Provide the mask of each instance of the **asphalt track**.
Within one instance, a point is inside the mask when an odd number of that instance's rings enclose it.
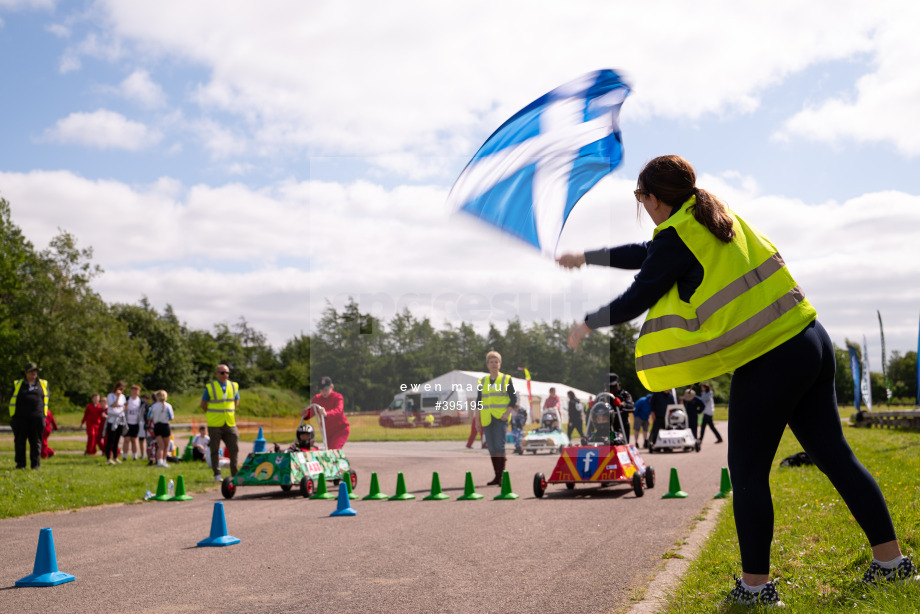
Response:
[[[460,442],[349,443],[344,450],[358,474],[358,496],[367,495],[371,472],[377,472],[383,492],[394,494],[398,472],[403,472],[414,501],[354,501],[355,518],[331,518],[336,501],[308,500],[267,487],[240,487],[235,498],[225,502],[217,489],[195,496],[193,501],[104,506],[0,521],[0,612],[191,612],[196,611],[235,612],[626,612],[661,567],[662,556],[687,536],[700,513],[719,489],[721,467],[726,465],[726,444],[715,445],[710,437],[700,453],[646,454],[645,460],[656,468],[658,484],[639,499],[626,484],[603,488],[550,486],[543,499],[534,498],[532,487],[534,472],[551,473],[558,455],[509,456],[508,467],[517,501],[495,501],[499,487],[486,487],[491,468],[485,450],[464,448]],[[14,582],[32,572],[40,530],[52,527],[59,570],[75,575],[76,581],[50,588],[14,588]],[[229,534],[241,539],[241,544],[220,548],[196,548],[197,541],[208,537],[215,501],[223,501]],[[671,467],[676,467],[686,499],[663,499]],[[473,471],[477,491],[487,498],[477,501],[458,501],[468,469]],[[449,501],[421,501],[430,491],[432,472],[437,471]],[[151,469],[151,489],[161,470]]]

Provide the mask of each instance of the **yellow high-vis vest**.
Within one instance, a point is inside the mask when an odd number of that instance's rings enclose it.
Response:
[[[703,280],[688,302],[680,300],[676,284],[650,309],[635,348],[636,370],[642,384],[652,392],[687,386],[732,371],[778,346],[803,330],[816,316],[816,312],[792,277],[775,247],[769,240],[730,211],[735,235],[730,243],[722,242],[694,218],[690,209],[697,201],[693,195],[680,209],[654,230],[655,234],[666,228],[672,227],[704,268]]]
[[[13,393],[9,405],[9,413],[12,418],[15,414],[17,397],[22,384],[26,380],[22,379],[14,381]],[[48,384],[46,380],[39,379],[39,381],[43,391],[44,403],[44,415],[47,415],[49,403]]]
[[[235,409],[236,407],[235,398],[238,393],[238,384],[228,380],[226,390],[222,390],[219,382],[215,380],[208,385],[208,396],[206,414],[207,426],[212,427],[230,426],[231,427],[235,426]]]
[[[500,373],[497,376],[494,384],[490,383],[491,379],[489,374],[479,380],[479,384],[481,388],[482,407],[480,411],[480,417],[481,425],[484,427],[490,424],[493,418],[500,419],[507,409],[510,403],[510,395],[507,391],[509,385],[511,381],[511,376]]]

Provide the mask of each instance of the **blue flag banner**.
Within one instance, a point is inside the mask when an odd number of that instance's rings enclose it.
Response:
[[[872,411],[872,401],[871,382],[869,356],[868,352],[866,339],[864,334],[863,353],[863,367],[862,390],[862,397],[868,411]]]
[[[852,345],[848,345],[851,373],[854,386],[854,404],[856,411],[860,411],[860,391],[861,385],[860,366],[860,362],[855,349]]]
[[[450,208],[468,213],[528,243],[548,255],[553,255],[565,222],[578,200],[602,178],[618,167],[622,160],[623,150],[618,121],[619,110],[630,90],[617,73],[606,69],[590,73],[557,88],[531,103],[508,120],[490,136],[465,168],[455,183],[448,198]]]
[[[916,398],[916,403],[919,409],[920,407],[920,332],[918,332],[917,365],[916,381],[917,385]],[[917,328],[920,330],[920,327]]]

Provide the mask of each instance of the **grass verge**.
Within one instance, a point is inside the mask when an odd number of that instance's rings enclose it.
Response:
[[[40,470],[15,470],[12,454],[4,454],[0,459],[0,518],[5,518],[45,512],[116,503],[141,503],[147,490],[156,492],[159,475],[164,473],[170,480],[182,474],[187,493],[201,492],[214,486],[212,473],[203,462],[173,465],[167,470],[147,466],[146,461],[126,461],[115,466],[106,465],[103,457],[63,454],[42,461]]]
[[[782,468],[778,466],[781,459],[802,449],[788,429],[775,459],[771,480],[775,517],[774,541],[772,546],[771,571],[786,607],[783,612],[810,614],[849,612],[895,614],[920,611],[920,584],[875,587],[866,587],[857,582],[871,561],[871,552],[865,537],[842,500],[821,471],[814,467]],[[920,482],[916,476],[920,463],[920,433],[901,430],[845,428],[845,434],[856,455],[877,480],[887,500],[902,549],[920,559]],[[732,506],[725,505],[710,538],[680,584],[669,597],[665,614],[689,614],[717,612],[747,612],[752,610],[741,606],[727,607],[720,603],[741,571]]]

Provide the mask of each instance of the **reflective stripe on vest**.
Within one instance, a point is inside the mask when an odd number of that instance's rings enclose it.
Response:
[[[228,380],[226,390],[222,390],[219,382],[215,380],[208,385],[208,396],[206,413],[207,415],[207,425],[215,427],[226,426],[235,427],[235,416],[236,402],[235,398],[238,393],[238,384]]]
[[[14,381],[14,387],[12,396],[9,405],[9,413],[12,418],[15,414],[17,397],[22,384],[25,380],[22,379]],[[48,386],[47,381],[38,379],[43,391],[44,409],[44,415],[47,416],[49,403]]]
[[[771,242],[730,211],[736,235],[730,243],[723,243],[693,217],[691,207],[696,203],[695,196],[682,205],[680,210],[655,229],[655,234],[671,226],[704,268],[703,280],[688,302],[680,300],[676,284],[650,309],[636,345],[636,370],[644,386],[653,392],[685,386],[732,371],[781,344],[798,333],[816,317],[816,313],[788,271],[783,260]]]
[[[500,419],[507,409],[510,404],[510,396],[507,391],[508,386],[511,380],[511,376],[499,373],[496,378],[495,384],[490,383],[491,379],[488,374],[479,380],[481,391],[482,407],[480,411],[480,420],[483,427],[489,425],[493,417]]]

